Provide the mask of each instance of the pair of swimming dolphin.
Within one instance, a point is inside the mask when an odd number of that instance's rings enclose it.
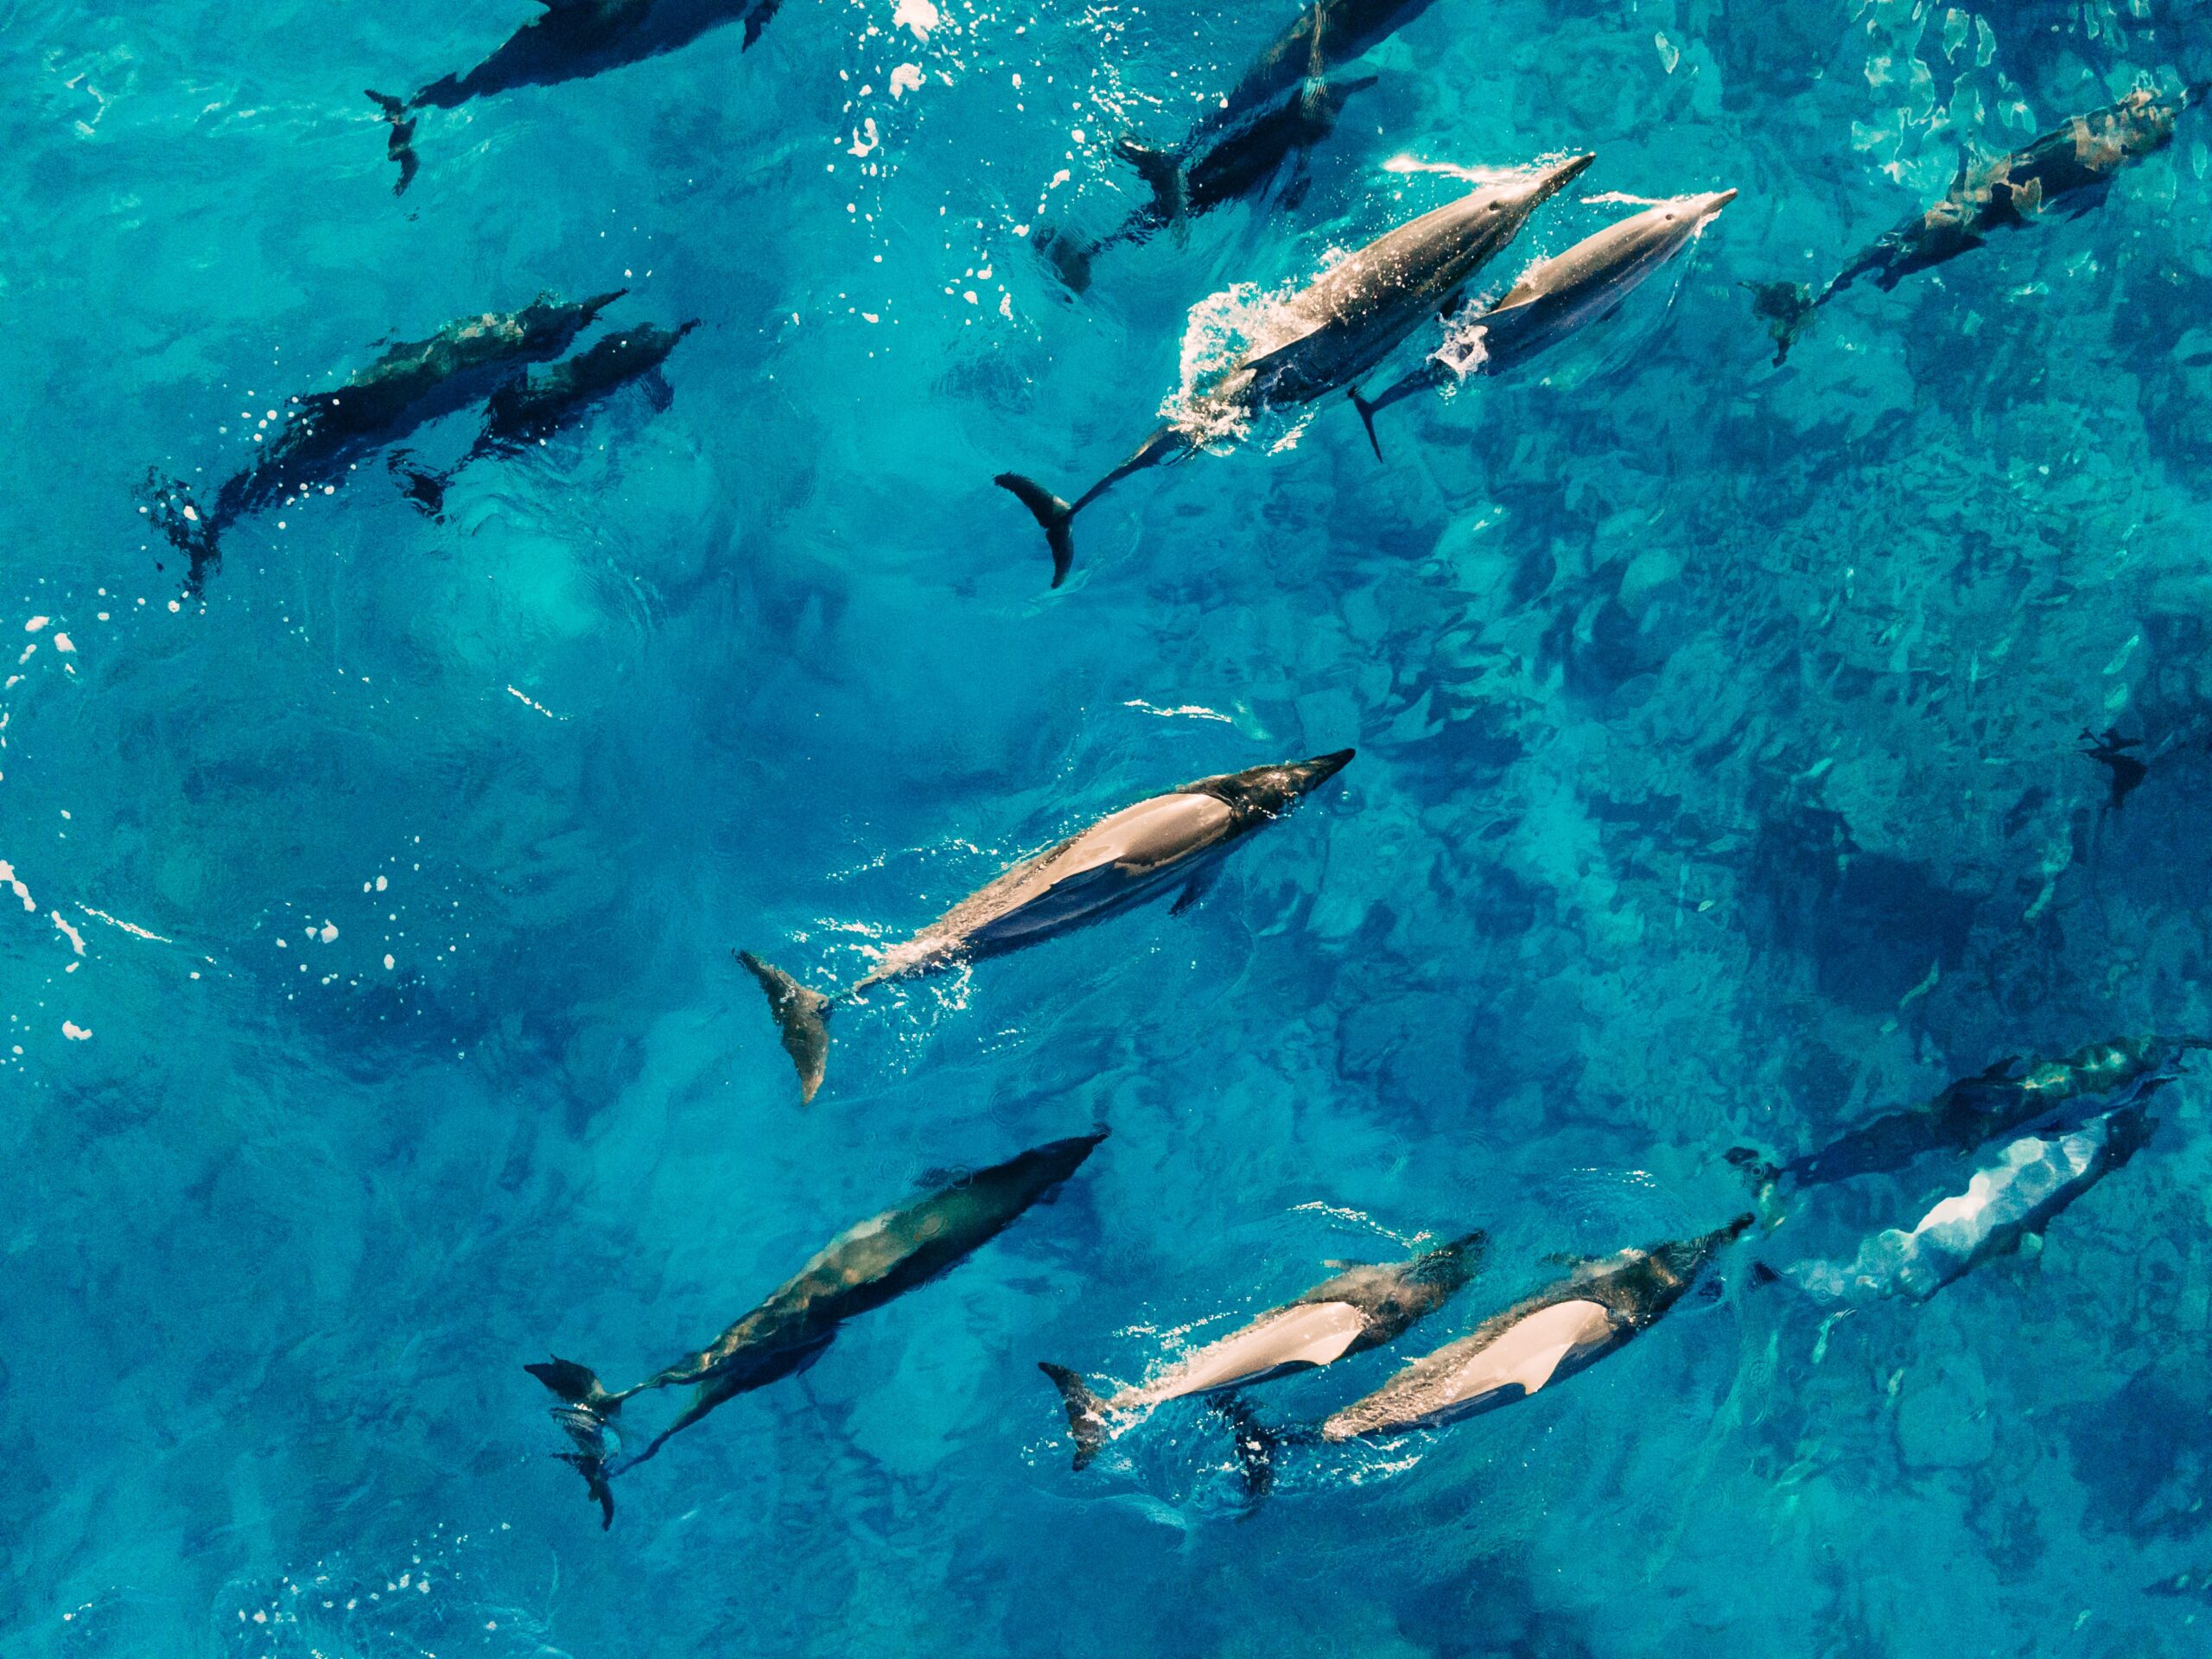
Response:
[[[1720,1250],[1752,1225],[1748,1213],[1707,1234],[1574,1262],[1569,1272],[1490,1317],[1466,1335],[1411,1363],[1375,1391],[1329,1415],[1317,1430],[1321,1441],[1338,1442],[1433,1428],[1523,1400],[1611,1354],[1659,1319],[1688,1294]],[[1193,1396],[1215,1397],[1289,1374],[1316,1369],[1392,1341],[1442,1305],[1480,1270],[1486,1245],[1479,1231],[1397,1264],[1354,1266],[1181,1359],[1153,1380],[1102,1397],[1075,1371],[1049,1363],[1039,1365],[1061,1393],[1078,1471],[1087,1465],[1111,1437],[1166,1400]],[[1249,1483],[1262,1490],[1273,1437],[1254,1431],[1248,1418],[1239,1429]]]
[[[204,513],[188,486],[149,472],[150,514],[170,542],[189,556],[188,588],[196,594],[220,560],[220,535],[235,520],[317,492],[333,493],[360,459],[480,400],[487,400],[485,429],[467,458],[506,450],[568,422],[626,383],[657,369],[694,322],[670,331],[648,325],[609,338],[540,380],[528,376],[529,368],[560,358],[606,308],[627,290],[618,289],[573,302],[545,292],[516,311],[454,319],[423,340],[396,344],[338,389],[290,397],[259,422],[263,427],[282,421],[275,433],[253,435],[263,446],[255,462],[225,482]],[[427,499],[420,483],[410,493]]]
[[[420,167],[412,143],[420,111],[429,108],[454,109],[471,100],[527,86],[552,85],[587,77],[677,50],[716,29],[741,21],[745,26],[743,48],[751,48],[782,0],[537,0],[543,14],[523,26],[477,66],[464,73],[445,75],[406,99],[372,91],[366,92],[390,125],[387,152],[401,170],[394,194],[404,194]]]
[[[952,1179],[937,1190],[862,1221],[837,1236],[802,1268],[705,1348],[624,1389],[609,1391],[588,1367],[558,1357],[524,1367],[563,1402],[552,1413],[570,1437],[574,1449],[560,1456],[582,1473],[609,1528],[614,1514],[612,1478],[653,1457],[665,1442],[729,1400],[804,1370],[825,1352],[843,1324],[935,1279],[988,1243],[1073,1174],[1107,1136],[1104,1129],[1032,1148],[1004,1162]],[[695,1390],[684,1409],[635,1455],[620,1462],[619,1419],[625,1403],[640,1394],[685,1385]]]
[[[1461,307],[1469,282],[1516,238],[1535,210],[1586,169],[1595,157],[1586,153],[1473,192],[1383,234],[1268,310],[1244,352],[1195,395],[1188,410],[1157,428],[1130,456],[1071,503],[1020,473],[1001,473],[993,480],[1027,506],[1046,535],[1056,588],[1065,582],[1075,559],[1071,525],[1077,514],[1124,477],[1156,465],[1185,459],[1205,446],[1205,433],[1241,429],[1265,410],[1300,406],[1337,390],[1352,387],[1430,317],[1449,318]],[[1479,371],[1493,354],[1499,368],[1523,360],[1616,308],[1624,297],[1691,241],[1734,195],[1730,190],[1661,203],[1529,270],[1499,302],[1457,331],[1445,350],[1371,403],[1352,393],[1371,439],[1375,411],[1408,395]]]
[[[737,956],[765,991],[800,1083],[802,1103],[810,1102],[825,1077],[828,1046],[827,1018],[835,1007],[859,1000],[873,987],[899,979],[944,971],[977,959],[1014,950],[1096,921],[1179,887],[1177,914],[1202,897],[1224,854],[1251,833],[1275,822],[1351,762],[1356,751],[1348,750],[1203,778],[1124,808],[1015,865],[887,953],[874,969],[842,992],[825,996],[748,951]]]
[[[2061,210],[2075,219],[2102,204],[2118,172],[2168,147],[2181,114],[2202,99],[2212,83],[2197,82],[2166,97],[2139,88],[2112,105],[2073,118],[2022,148],[1977,164],[1964,152],[1947,193],[1930,207],[1908,217],[1860,252],[1815,296],[1804,285],[1785,283],[1751,284],[1757,314],[1770,323],[1777,367],[1825,303],[1865,275],[1887,293],[1910,274],[1929,269],[1982,246],[1995,230],[2022,230]]]
[[[1117,244],[1141,244],[1162,227],[1179,232],[1187,219],[1262,189],[1289,161],[1328,137],[1347,99],[1375,84],[1375,76],[1332,79],[1332,71],[1362,55],[1427,8],[1431,0],[1313,0],[1272,40],[1230,90],[1171,148],[1154,148],[1126,136],[1115,145],[1116,153],[1135,168],[1152,194],[1116,231],[1094,241],[1041,224],[1033,238],[1070,288],[1079,293],[1087,288],[1094,259]]]

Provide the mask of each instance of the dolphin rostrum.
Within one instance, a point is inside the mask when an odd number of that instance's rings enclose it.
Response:
[[[1152,1382],[1101,1398],[1077,1373],[1062,1366],[1039,1363],[1061,1394],[1075,1447],[1074,1466],[1080,1471],[1094,1459],[1115,1429],[1111,1419],[1134,1417],[1166,1401],[1192,1395],[1215,1394],[1326,1364],[1392,1341],[1440,1306],[1480,1270],[1487,1236],[1478,1230],[1405,1262],[1386,1264],[1339,1264],[1344,1270],[1222,1338],[1189,1352]]]
[[[978,958],[1014,950],[1120,912],[1176,885],[1183,887],[1178,912],[1201,895],[1220,856],[1243,837],[1284,816],[1297,802],[1344,768],[1356,752],[1349,750],[1202,779],[1121,810],[1044,851],[1020,861],[883,956],[876,967],[853,986],[831,996],[817,992],[748,951],[737,956],[766,992],[800,1081],[803,1103],[811,1101],[825,1074],[829,1011],[885,982],[944,970]]]
[[[461,459],[439,474],[406,467],[406,494],[428,513],[440,512],[447,488],[464,468],[485,455],[514,455],[529,445],[543,442],[632,382],[645,380],[656,408],[665,409],[671,394],[658,372],[679,341],[700,324],[696,319],[671,330],[648,323],[601,339],[587,350],[552,365],[543,375],[518,374],[491,393],[480,436]],[[394,469],[400,470],[400,456],[394,456]]]
[[[1344,259],[1268,312],[1244,353],[1195,395],[1185,415],[1155,429],[1132,454],[1071,504],[1024,475],[1002,472],[993,481],[1021,500],[1044,531],[1053,561],[1053,587],[1064,582],[1073,561],[1072,518],[1121,479],[1159,463],[1185,458],[1204,445],[1205,432],[1235,429],[1268,409],[1300,405],[1357,380],[1395,348],[1423,319],[1447,309],[1473,275],[1514,238],[1534,209],[1585,170],[1594,157],[1584,154],[1498,184],[1485,186],[1388,232]]]
[[[1929,1101],[1875,1118],[1825,1146],[1776,1166],[1751,1147],[1732,1147],[1726,1156],[1762,1190],[1801,1188],[1898,1171],[1928,1153],[1969,1153],[1992,1140],[2025,1128],[2066,1128],[2149,1096],[2176,1079],[2183,1056],[2212,1045],[2198,1039],[2163,1039],[2153,1038],[2120,1038],[2089,1045],[2058,1060],[2000,1059],[1978,1076],[1954,1082]]]
[[[537,0],[543,14],[521,27],[485,60],[463,75],[447,75],[405,99],[371,90],[366,94],[392,126],[387,149],[402,171],[394,194],[404,193],[417,170],[412,145],[416,111],[428,107],[451,109],[470,100],[531,86],[545,86],[591,76],[678,49],[716,28],[743,20],[745,48],[750,48],[782,0]]]
[[[219,562],[220,533],[235,519],[320,488],[334,489],[357,459],[485,396],[519,367],[558,358],[622,291],[619,289],[576,302],[543,293],[519,311],[456,319],[423,340],[397,344],[336,390],[289,398],[288,417],[251,467],[225,482],[205,516],[192,500],[188,488],[149,474],[155,519],[172,543],[191,557],[189,588],[197,592],[207,569]]]
[[[1709,1262],[1753,1224],[1748,1213],[1704,1236],[1584,1262],[1568,1275],[1484,1321],[1471,1333],[1408,1365],[1378,1390],[1335,1413],[1321,1425],[1321,1439],[1335,1442],[1436,1427],[1521,1400],[1591,1365],[1619,1348],[1664,1315],[1691,1289]]]
[[[1980,247],[1995,229],[2023,229],[2063,208],[2076,219],[2102,203],[2118,171],[2164,149],[2171,143],[2179,116],[2212,86],[2200,81],[2164,98],[2140,87],[2113,105],[2074,117],[2024,147],[1976,166],[1965,153],[1945,196],[1926,210],[1907,217],[1847,264],[1816,297],[1802,286],[1784,283],[1751,284],[1758,315],[1769,321],[1779,365],[1821,307],[1865,274],[1886,293],[1904,278]]]
[[[1330,80],[1332,70],[1362,55],[1426,9],[1430,0],[1313,0],[1268,45],[1235,86],[1172,149],[1154,149],[1125,136],[1114,148],[1137,169],[1153,194],[1115,232],[1091,243],[1041,226],[1034,239],[1073,289],[1087,287],[1091,260],[1117,243],[1141,243],[1163,226],[1179,232],[1186,219],[1261,188],[1288,159],[1325,139],[1348,97],[1373,85],[1375,77]]]
[[[1363,397],[1356,386],[1351,394],[1379,460],[1381,454],[1373,417],[1392,404],[1426,391],[1456,385],[1471,374],[1500,374],[1544,352],[1584,327],[1610,315],[1631,292],[1694,241],[1738,193],[1732,189],[1662,201],[1617,222],[1555,256],[1532,264],[1497,302],[1478,314],[1453,318],[1441,348],[1372,401]]]
[[[1089,1135],[1056,1141],[960,1178],[932,1193],[886,1211],[847,1230],[709,1347],[624,1390],[608,1391],[588,1367],[559,1357],[524,1367],[564,1402],[553,1412],[576,1448],[562,1457],[582,1471],[608,1526],[614,1513],[610,1478],[654,1456],[664,1442],[728,1400],[802,1370],[826,1351],[843,1321],[876,1308],[941,1274],[983,1245],[1071,1176],[1107,1135],[1103,1128]],[[635,1456],[616,1465],[613,1425],[625,1402],[641,1393],[680,1385],[696,1388],[688,1406]]]

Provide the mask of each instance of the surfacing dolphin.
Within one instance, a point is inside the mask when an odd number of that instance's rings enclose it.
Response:
[[[1480,188],[1374,240],[1269,309],[1244,353],[1195,395],[1185,416],[1158,427],[1130,456],[1071,504],[1025,475],[1001,472],[993,481],[1020,499],[1044,531],[1053,561],[1053,587],[1064,583],[1074,557],[1071,527],[1074,516],[1121,479],[1159,463],[1186,458],[1205,444],[1205,433],[1236,429],[1268,409],[1300,405],[1353,383],[1400,345],[1421,321],[1449,308],[1471,276],[1515,238],[1534,209],[1583,172],[1595,157],[1583,154],[1502,183]]]
[[[2073,117],[2023,148],[1976,166],[1965,153],[1946,194],[1926,211],[1910,216],[1864,250],[1814,298],[1808,289],[1789,283],[1751,284],[1758,314],[1769,321],[1779,365],[1821,307],[1865,274],[1887,293],[1911,273],[1929,269],[1981,246],[1996,229],[2023,229],[2062,209],[2075,219],[2103,203],[2117,172],[2168,147],[2180,114],[2202,99],[2212,83],[2199,82],[2164,97],[2139,88],[2112,105]]]
[[[2040,1235],[2068,1207],[2148,1142],[2157,1126],[2139,1103],[2092,1118],[2070,1132],[2024,1136],[2008,1144],[1993,1165],[1974,1173],[1965,1192],[1941,1200],[1911,1230],[1889,1229],[1866,1241],[1851,1262],[1814,1261],[1792,1267],[1786,1274],[1817,1300],[1864,1304],[1893,1296],[1923,1301],[1983,1262],[2018,1249],[2025,1236]]]
[[[830,996],[815,991],[748,951],[736,954],[766,993],[799,1077],[803,1103],[813,1099],[826,1071],[830,1010],[888,981],[942,971],[976,959],[1014,950],[1111,915],[1180,885],[1177,913],[1200,897],[1223,854],[1250,833],[1275,821],[1355,758],[1349,750],[1202,779],[1121,810],[1014,867],[883,956],[877,966],[853,986]]]
[[[2026,1128],[2063,1129],[2150,1096],[2176,1079],[2183,1057],[2212,1044],[2196,1038],[2165,1039],[2125,1038],[2089,1045],[2058,1060],[1999,1059],[1979,1076],[1954,1082],[1931,1100],[1875,1118],[1821,1147],[1776,1166],[1749,1147],[1732,1147],[1725,1156],[1760,1188],[1782,1192],[1898,1171],[1929,1153],[1968,1153],[2000,1136]]]
[[[1478,1230],[1405,1262],[1386,1264],[1332,1263],[1344,1269],[1289,1303],[1269,1310],[1236,1331],[1184,1356],[1154,1381],[1102,1398],[1072,1370],[1045,1362],[1039,1366],[1059,1389],[1075,1447],[1074,1468],[1086,1468],[1116,1429],[1112,1419],[1132,1419],[1167,1401],[1193,1395],[1215,1395],[1301,1370],[1314,1369],[1389,1343],[1440,1306],[1479,1271],[1486,1249],[1486,1235]]]
[[[562,1458],[581,1471],[609,1527],[614,1512],[611,1478],[653,1457],[668,1440],[731,1399],[802,1370],[822,1356],[845,1320],[876,1308],[939,1275],[987,1243],[1075,1173],[1107,1135],[1103,1128],[1090,1135],[1056,1141],[961,1178],[929,1195],[886,1211],[847,1230],[707,1348],[627,1389],[609,1392],[587,1366],[559,1357],[524,1367],[564,1402],[552,1411],[576,1447]],[[642,1393],[681,1385],[696,1389],[684,1409],[636,1455],[617,1465],[613,1424],[625,1402]]]
[[[603,309],[627,290],[618,289],[580,302],[565,302],[548,292],[516,312],[458,319],[425,340],[395,345],[337,390],[289,398],[287,421],[251,467],[224,483],[208,512],[201,514],[188,486],[149,473],[153,518],[168,538],[191,558],[188,588],[197,593],[207,569],[219,563],[219,537],[232,522],[319,487],[334,488],[358,459],[484,397],[519,367],[558,358]]]
[[[1553,257],[1533,264],[1495,303],[1481,312],[1453,317],[1442,347],[1372,401],[1363,397],[1356,386],[1350,391],[1378,459],[1382,458],[1373,417],[1390,404],[1424,391],[1455,385],[1472,374],[1496,375],[1515,368],[1587,326],[1611,315],[1628,295],[1691,244],[1738,193],[1732,189],[1675,198],[1622,219]]]
[[[403,194],[418,169],[412,143],[416,111],[427,107],[451,109],[468,101],[530,86],[546,86],[587,77],[678,49],[716,28],[743,20],[745,48],[750,48],[782,0],[537,0],[544,13],[520,28],[482,62],[462,75],[446,75],[405,99],[372,90],[366,93],[391,126],[387,149],[402,170],[394,194]]]
[[[1365,53],[1427,8],[1431,0],[1314,0],[1269,44],[1228,93],[1170,149],[1154,149],[1126,136],[1115,145],[1117,153],[1134,166],[1154,194],[1111,234],[1090,243],[1042,227],[1035,239],[1071,288],[1082,292],[1096,256],[1119,243],[1140,244],[1162,227],[1179,230],[1187,219],[1262,188],[1288,159],[1326,138],[1348,97],[1375,84],[1373,76],[1332,82],[1331,71]]]
[[[1567,1276],[1490,1318],[1467,1336],[1410,1363],[1378,1390],[1331,1415],[1321,1427],[1321,1439],[1334,1442],[1433,1427],[1520,1401],[1594,1363],[1648,1328],[1681,1300],[1718,1253],[1752,1225],[1748,1213],[1704,1236],[1584,1262]]]
[[[394,456],[394,470],[404,472],[406,495],[427,513],[442,512],[446,490],[462,470],[486,455],[512,455],[568,427],[631,383],[645,380],[655,408],[665,410],[671,394],[658,372],[681,340],[700,324],[695,319],[671,330],[649,323],[604,337],[585,351],[554,365],[541,376],[524,372],[499,387],[488,400],[482,429],[469,450],[444,471],[435,473],[400,466],[400,457]]]

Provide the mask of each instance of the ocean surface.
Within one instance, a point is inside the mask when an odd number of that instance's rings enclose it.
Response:
[[[2030,1241],[1928,1300],[1830,1309],[1762,1273],[1916,1220],[1976,1166],[1955,1156],[1794,1198],[1667,1319],[1586,1375],[1438,1433],[1324,1446],[1297,1433],[1584,1255],[1701,1233],[1752,1205],[1732,1146],[1794,1154],[2008,1057],[2210,1032],[2212,112],[2198,108],[2093,212],[2037,226],[1885,292],[1858,283],[1777,366],[1745,283],[1815,282],[1983,157],[2127,93],[2212,77],[2212,16],[2171,0],[1948,7],[1923,0],[1437,0],[1357,66],[1375,76],[1294,179],[1098,261],[1080,297],[1038,255],[1039,226],[1107,231],[1144,197],[1116,140],[1171,142],[1229,88],[1295,7],[801,0],[647,61],[421,114],[404,195],[368,86],[404,93],[475,64],[538,10],[524,0],[1,2],[0,433],[10,511],[0,580],[0,1652],[14,1656],[2185,1656],[2212,1631],[2212,1090],[2199,1059],[2156,1099],[2152,1141]],[[1068,585],[994,472],[1015,467],[1071,494],[1123,457],[1247,308],[1492,170],[1589,149],[1597,162],[1484,277],[1497,281],[1655,197],[1740,191],[1691,251],[1603,321],[1531,365],[1382,416],[1379,461],[1341,396],[1087,507]],[[236,523],[200,594],[149,512],[149,474],[212,496],[305,397],[454,319],[618,289],[609,327],[702,321],[664,369],[524,453],[476,461],[429,518],[372,454],[336,487]],[[938,1281],[852,1323],[804,1375],[730,1402],[630,1475],[603,1532],[524,1363],[562,1353],[623,1382],[703,1344],[840,1230],[926,1182],[1100,1124],[1112,1135],[1063,1192]],[[1186,779],[1355,745],[1341,779],[1230,857],[1216,887],[841,1010],[823,1091],[805,1108],[740,945],[827,990],[1023,854]],[[1128,1382],[1330,1273],[1483,1228],[1483,1276],[1397,1344],[1245,1396],[1283,1443],[1272,1493],[1250,1503],[1224,1420],[1190,1401],[1166,1406],[1077,1475],[1043,1359]],[[2112,728],[2150,768],[2123,803],[2079,735]],[[467,410],[405,441],[425,467],[469,447]]]

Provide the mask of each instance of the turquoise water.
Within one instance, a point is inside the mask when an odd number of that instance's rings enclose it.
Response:
[[[1313,1423],[1557,1271],[1545,1258],[1687,1236],[1745,1207],[1731,1145],[1799,1151],[2009,1055],[2209,1030],[2202,803],[2212,781],[2205,518],[2212,117],[2198,110],[2095,211],[1831,305],[1778,371],[1741,282],[1815,281],[1986,155],[2127,92],[2212,76],[2212,23],[2185,5],[1436,2],[1382,47],[1291,204],[1241,203],[1103,258],[1077,301],[1030,245],[1038,224],[1112,226],[1140,199],[1114,138],[1171,139],[1234,80],[1290,10],[785,3],[748,51],[731,28],[644,64],[422,115],[404,196],[364,86],[408,91],[474,63],[536,10],[518,1],[89,6],[6,5],[0,404],[16,525],[0,560],[0,1648],[11,1655],[576,1654],[2185,1655],[2212,1621],[2212,1278],[2202,1068],[2158,1097],[2158,1135],[2023,1250],[1941,1293],[1840,1314],[1749,1273],[1911,1224],[1970,1167],[1955,1158],[1815,1193],[1622,1354],[1526,1403],[1426,1438],[1285,1451],[1274,1493],[1248,1516],[1226,1427],[1185,1402],[1076,1475],[1042,1358],[1126,1381],[1357,1259],[1486,1228],[1486,1274],[1398,1344],[1249,1396],[1271,1426]],[[1067,588],[994,471],[1082,486],[1135,444],[1217,319],[1465,188],[1404,162],[1503,168],[1586,148],[1599,162],[1501,263],[1555,251],[1625,210],[1587,197],[1742,192],[1694,250],[1604,324],[1513,376],[1391,410],[1379,464],[1341,398],[1230,454],[1145,475],[1086,510]],[[478,461],[427,518],[370,455],[336,492],[236,524],[200,601],[142,508],[149,468],[212,489],[247,462],[259,421],[455,317],[627,287],[606,326],[703,320],[665,368],[523,455]],[[841,1230],[948,1165],[988,1163],[1097,1122],[1114,1134],[1065,1192],[938,1282],[851,1325],[805,1375],[729,1404],[631,1476],[602,1534],[523,1363],[563,1352],[627,1379],[710,1338]],[[1186,778],[1357,745],[1339,783],[1245,848],[1188,914],[1160,906],[840,1014],[828,1085],[804,1110],[757,989],[728,957],[744,944],[826,988],[1028,850]],[[2152,770],[2118,810],[2078,732],[2142,737]],[[466,412],[407,440],[434,467],[469,446]]]

